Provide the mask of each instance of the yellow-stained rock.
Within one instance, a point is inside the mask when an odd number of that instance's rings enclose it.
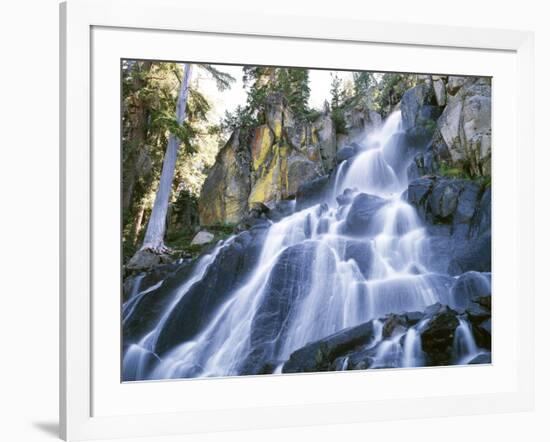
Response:
[[[249,158],[247,161],[247,147],[240,145],[238,130],[231,137],[227,143],[218,154],[215,164],[210,171],[202,189],[199,201],[199,215],[201,225],[226,224],[233,224],[239,222],[248,211],[248,196],[250,188]]]
[[[266,125],[261,125],[255,129],[254,135],[251,147],[252,158],[253,162],[253,169],[258,170],[262,164],[264,164],[266,160],[271,152],[271,147],[273,143],[273,135],[270,128]]]

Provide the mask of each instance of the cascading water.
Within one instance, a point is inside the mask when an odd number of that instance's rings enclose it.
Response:
[[[344,328],[354,326],[390,313],[420,311],[437,302],[448,302],[449,292],[448,281],[427,268],[425,260],[428,235],[415,210],[402,196],[408,185],[406,170],[413,157],[400,147],[401,122],[400,111],[389,116],[382,127],[369,133],[359,142],[360,150],[337,168],[333,187],[327,193],[325,202],[294,213],[271,225],[266,235],[260,257],[246,281],[231,293],[202,330],[191,339],[158,356],[156,342],[173,308],[195,282],[201,279],[220,247],[197,263],[192,276],[181,288],[156,325],[138,344],[131,345],[126,351],[123,365],[126,379],[155,379],[238,375],[258,349],[274,363],[271,373],[278,373],[292,352],[310,342],[321,339]],[[414,327],[385,339],[378,335],[373,368],[384,366],[412,367],[424,364],[418,331],[425,325],[421,322]],[[354,196],[367,194],[364,198],[375,202],[371,219],[364,230],[350,232],[347,220],[353,208],[351,204],[339,205],[337,197],[346,192]],[[262,321],[271,320],[284,310],[284,316],[274,334],[258,337],[257,328],[261,329]],[[461,327],[457,335],[461,359],[475,352]],[[132,304],[142,293],[136,295],[123,306],[124,318],[132,314]],[[274,315],[271,303],[282,303]],[[284,305],[279,299],[283,291],[286,297]],[[362,261],[368,257],[368,266]]]

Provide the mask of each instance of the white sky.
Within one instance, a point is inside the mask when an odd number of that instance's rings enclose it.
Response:
[[[213,122],[217,122],[224,115],[226,110],[230,112],[234,110],[238,105],[243,105],[246,103],[247,91],[243,87],[242,79],[243,75],[242,66],[213,65],[219,70],[230,74],[237,80],[231,88],[222,92],[218,91],[212,78],[205,71],[194,70],[192,81],[196,81],[201,92],[209,98],[213,106],[210,117]],[[344,81],[352,78],[352,73],[348,71],[336,71],[318,70],[310,69],[309,74],[310,97],[309,102],[310,107],[321,109],[325,100],[330,100],[331,72],[337,73]]]

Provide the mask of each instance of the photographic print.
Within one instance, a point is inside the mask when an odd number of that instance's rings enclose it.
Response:
[[[431,73],[407,73],[137,60],[121,60],[121,276],[122,381],[134,381],[462,365],[491,363],[491,78]]]

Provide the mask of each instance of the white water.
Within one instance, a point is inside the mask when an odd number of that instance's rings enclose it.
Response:
[[[252,349],[251,338],[256,314],[266,300],[272,272],[284,251],[293,246],[301,245],[312,250],[312,259],[304,263],[302,280],[289,282],[287,289],[297,295],[284,322],[286,332],[281,331],[275,338],[273,361],[277,373],[292,352],[308,343],[325,337],[339,330],[393,313],[419,311],[447,296],[448,289],[425,265],[427,234],[415,210],[401,196],[407,188],[406,169],[412,159],[399,150],[398,136],[401,132],[401,114],[397,112],[390,116],[382,127],[364,137],[360,144],[362,150],[353,158],[347,171],[341,164],[336,174],[335,184],[325,199],[329,210],[324,210],[318,205],[293,214],[274,224],[269,228],[257,266],[244,285],[237,289],[219,309],[207,326],[190,341],[181,343],[160,359],[154,353],[156,340],[170,312],[192,284],[201,278],[217,252],[206,256],[197,264],[194,275],[180,290],[154,329],[137,345],[131,346],[125,356],[124,365],[141,379],[159,379],[204,376],[224,376],[240,374],[240,367]],[[374,367],[391,366],[419,366],[424,362],[418,329],[421,324],[384,341],[378,338]],[[370,220],[367,234],[351,237],[342,232],[349,206],[339,208],[335,199],[346,188],[384,198],[385,203]],[[351,241],[371,251],[372,261],[364,274],[357,260],[345,256]],[[474,351],[465,329],[460,328],[457,345],[462,358]]]
[[[461,318],[459,318],[459,325],[455,332],[454,348],[455,354],[455,362],[458,364],[463,364],[468,362],[476,356],[481,353],[476,344],[472,331],[471,326],[468,322]]]

